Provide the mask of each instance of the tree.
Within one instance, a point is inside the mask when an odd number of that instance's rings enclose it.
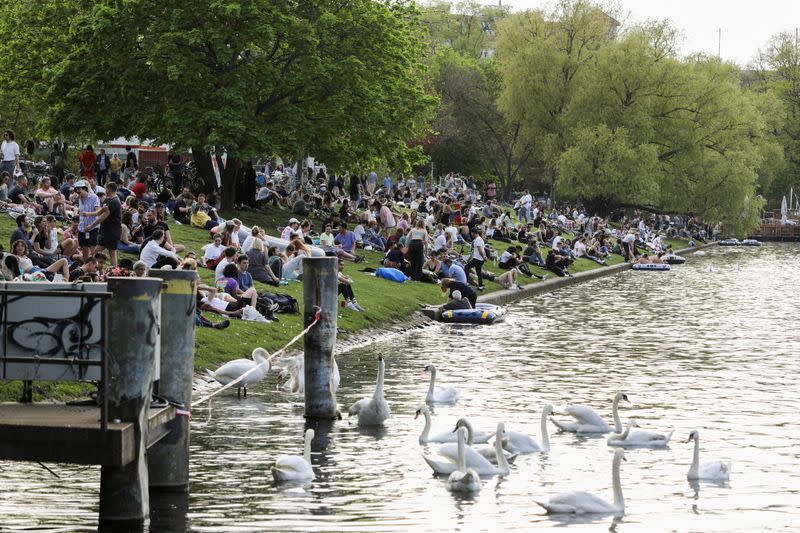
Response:
[[[147,0],[88,2],[70,0],[64,12],[68,25],[62,56],[56,59],[45,76],[48,129],[104,138],[130,134],[191,149],[201,164],[211,149],[219,156],[227,150],[228,162],[223,178],[223,206],[232,206],[235,177],[243,158],[260,152],[297,154],[311,153],[334,168],[344,168],[356,161],[367,163],[380,159],[407,166],[421,154],[408,143],[421,136],[434,101],[422,88],[424,50],[416,9],[406,2],[278,0],[185,0],[178,2]]]

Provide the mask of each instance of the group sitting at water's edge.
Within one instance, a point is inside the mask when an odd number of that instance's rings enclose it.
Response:
[[[449,174],[438,185],[419,178],[395,181],[387,176],[380,188],[373,174],[349,176],[350,186],[344,191],[343,180],[321,169],[307,178],[306,185],[289,186],[295,181],[291,168],[268,169],[269,182],[245,203],[265,209],[291,209],[298,214],[312,214],[323,221],[321,233],[314,233],[312,221],[291,217],[277,238],[258,227],[247,228],[239,219],[225,220],[218,213],[219,193],[193,195],[188,189],[177,191],[164,190],[155,198],[134,174],[117,176],[101,186],[92,175],[79,180],[67,175],[56,198],[37,192],[53,188],[49,180],[42,180],[32,195],[25,180],[15,181],[12,193],[0,207],[16,215],[17,227],[1,263],[5,279],[65,281],[98,280],[106,276],[133,273],[130,262],[119,262],[117,253],[138,254],[145,268],[214,267],[216,292],[200,289],[206,311],[237,317],[264,294],[252,290],[253,282],[278,287],[302,276],[302,259],[320,252],[346,261],[365,262],[364,249],[383,252],[382,266],[399,270],[412,280],[440,284],[443,291],[458,292],[472,307],[487,278],[505,288],[520,288],[524,279],[544,279],[546,273],[567,277],[576,260],[587,259],[603,265],[613,253],[635,262],[644,249],[658,255],[666,252],[665,237],[690,235],[701,241],[711,230],[692,217],[644,216],[635,210],[630,218],[619,212],[616,220],[588,215],[580,207],[548,205],[547,201],[530,201],[526,190],[513,208],[502,208],[494,197],[479,194],[476,181]],[[197,255],[173,240],[169,221],[209,231],[209,242]],[[359,311],[353,279],[340,272],[339,289],[349,310]],[[236,287],[222,271],[228,263],[237,266]],[[59,228],[59,220],[67,221],[66,228]]]

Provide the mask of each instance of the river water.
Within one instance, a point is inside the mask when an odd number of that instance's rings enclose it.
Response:
[[[311,454],[317,478],[308,488],[274,486],[269,469],[277,455],[302,452],[302,399],[278,392],[274,375],[242,401],[231,395],[218,397],[209,421],[204,410],[196,410],[192,427],[191,486],[188,501],[155,500],[153,505],[167,509],[150,530],[235,531],[527,531],[567,526],[574,531],[753,531],[796,529],[800,523],[800,455],[797,296],[800,285],[800,246],[770,243],[760,248],[712,249],[667,273],[629,272],[560,290],[513,305],[505,323],[489,327],[433,326],[388,338],[338,356],[343,381],[338,396],[342,409],[374,390],[377,353],[386,355],[386,395],[394,414],[382,431],[362,431],[344,420],[325,433],[320,427]],[[668,450],[630,449],[620,474],[627,507],[625,517],[552,518],[533,502],[565,490],[587,490],[611,500],[611,451],[603,438],[584,438],[551,430],[551,453],[519,456],[507,478],[485,478],[481,492],[473,497],[454,496],[446,490],[443,478],[435,478],[420,454],[436,447],[421,447],[416,441],[424,423],[413,414],[424,400],[428,382],[423,366],[436,363],[441,382],[461,389],[457,405],[435,407],[433,433],[451,429],[458,417],[467,416],[478,429],[492,431],[498,421],[540,439],[539,419],[543,404],[586,403],[610,420],[612,394],[623,389],[632,402],[620,407],[623,420],[634,415],[643,429],[676,432]],[[11,529],[89,530],[97,525],[99,468],[48,464],[62,479],[57,479],[35,464],[0,463],[0,523]],[[691,484],[685,479],[694,447],[684,442],[692,428],[701,431],[701,460],[733,460],[731,482]]]

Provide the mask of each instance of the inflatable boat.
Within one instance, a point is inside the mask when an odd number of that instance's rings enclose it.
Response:
[[[504,320],[507,310],[506,308],[490,304],[478,303],[475,309],[464,309],[443,311],[439,320],[442,322],[456,324],[484,324],[489,325]]]
[[[671,265],[676,264],[682,264],[686,263],[686,259],[678,255],[670,254],[662,257],[662,260]]]
[[[730,239],[725,239],[718,242],[719,247],[720,246],[738,246],[742,244],[738,239],[732,238]]]
[[[755,239],[745,239],[741,241],[741,245],[744,246],[752,246],[757,247],[762,245],[761,241],[759,241]]]
[[[664,263],[647,263],[645,264],[633,264],[632,267],[633,270],[646,271],[669,271],[671,268],[670,264]]]

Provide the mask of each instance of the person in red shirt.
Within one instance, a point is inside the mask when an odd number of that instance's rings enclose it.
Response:
[[[87,145],[85,149],[81,153],[79,157],[80,167],[80,173],[81,177],[91,178],[95,177],[95,168],[96,156],[91,145]]]
[[[136,182],[131,188],[132,193],[139,199],[142,199],[147,192],[147,188],[146,179],[148,179],[144,176],[139,176],[136,181]]]

